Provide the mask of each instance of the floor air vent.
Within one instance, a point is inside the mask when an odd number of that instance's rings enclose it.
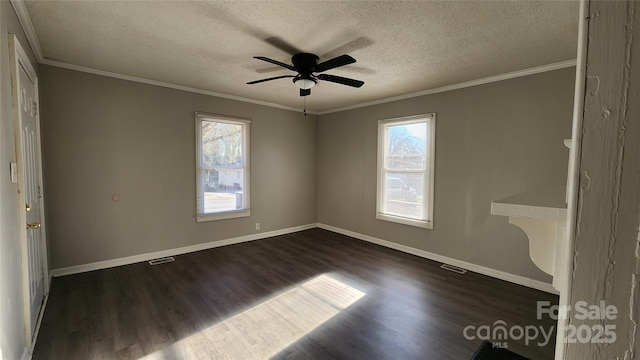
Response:
[[[465,274],[467,271],[468,270],[458,267],[448,264],[442,264],[441,267],[442,268],[446,270],[454,272],[460,274]]]
[[[175,261],[173,257],[162,257],[164,258],[160,258],[148,261],[149,264],[152,265],[156,265],[166,263]]]

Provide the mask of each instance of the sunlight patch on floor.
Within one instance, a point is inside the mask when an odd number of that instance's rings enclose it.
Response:
[[[323,274],[222,322],[177,342],[170,347],[145,356],[142,360],[174,359],[267,359],[275,355],[289,346],[363,297],[365,293],[346,284],[326,274]]]

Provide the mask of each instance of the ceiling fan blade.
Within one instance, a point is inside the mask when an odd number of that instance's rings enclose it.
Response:
[[[356,62],[356,60],[350,56],[345,54],[329,60],[323,62],[319,64],[314,67],[314,72],[322,72],[338,67],[350,64]]]
[[[338,54],[350,53],[365,48],[374,44],[375,42],[369,38],[365,37],[359,37],[344,44],[322,55],[321,58],[330,58],[340,55]]]
[[[292,78],[296,76],[292,75],[283,75],[281,76],[273,77],[259,80],[248,82],[246,83],[249,84],[255,84],[268,81],[273,80],[284,78]]]
[[[254,70],[259,74],[269,73],[283,70],[283,68],[279,66],[269,66],[267,67]]]
[[[273,46],[291,55],[292,55],[303,52],[291,44],[279,37],[272,36],[265,39],[264,40],[264,41]]]
[[[300,89],[300,96],[307,96],[311,94],[311,89]]]
[[[320,74],[316,77],[320,80],[322,80],[336,83],[354,87],[359,88],[365,83],[362,81],[348,78],[337,76],[326,74]]]
[[[288,69],[292,71],[297,71],[294,67],[288,64],[283,63],[276,60],[271,59],[266,57],[258,56],[254,56],[255,59],[257,59],[274,64]]]

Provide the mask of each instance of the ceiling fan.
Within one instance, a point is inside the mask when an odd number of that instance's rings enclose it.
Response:
[[[300,96],[305,96],[310,95],[312,87],[316,85],[319,80],[327,81],[358,88],[365,83],[362,81],[333,75],[325,74],[313,74],[316,73],[322,73],[328,70],[354,63],[357,61],[350,56],[345,54],[320,63],[317,55],[309,53],[299,53],[294,55],[291,60],[293,65],[288,64],[262,56],[255,56],[254,58],[286,68],[297,73],[297,75],[284,75],[248,82],[246,84],[254,84],[284,78],[293,78],[293,83],[300,88]]]

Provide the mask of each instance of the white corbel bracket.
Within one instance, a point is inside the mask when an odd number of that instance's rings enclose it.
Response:
[[[496,215],[508,216],[510,223],[519,227],[524,231],[529,240],[529,254],[535,265],[545,272],[553,276],[553,285],[556,289],[560,290],[560,273],[562,268],[561,263],[564,257],[562,244],[565,238],[566,228],[566,210],[565,195],[566,187],[561,185],[547,187],[533,191],[519,194],[500,200],[491,203],[491,214]]]

